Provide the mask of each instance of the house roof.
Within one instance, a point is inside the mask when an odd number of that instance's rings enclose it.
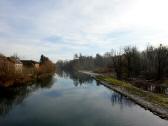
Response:
[[[21,63],[20,59],[17,58],[7,57],[8,61],[9,61],[16,64],[22,64],[22,61]]]
[[[22,60],[20,61],[24,64],[22,65],[29,65],[40,64],[36,61],[32,60]]]

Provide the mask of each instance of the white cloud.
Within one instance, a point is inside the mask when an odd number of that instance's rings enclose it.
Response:
[[[168,10],[167,6],[168,4],[167,0],[61,0],[63,1],[51,0],[46,1],[44,0],[30,1],[26,3],[16,0],[0,1],[0,39],[1,37],[0,46],[2,52],[9,54],[16,52],[23,55],[28,58],[33,57],[37,59],[42,52],[52,57],[52,59],[71,58],[75,52],[82,52],[86,54],[92,54],[94,50],[100,52],[108,51],[112,48],[118,48],[127,45],[136,45],[142,49],[149,43],[157,46],[161,42],[167,45],[168,35],[168,18],[167,14]],[[44,41],[47,37],[60,36],[63,41],[57,40],[51,43]],[[13,43],[9,45],[4,43]],[[95,44],[95,49],[92,48]],[[10,50],[5,50],[6,47]]]

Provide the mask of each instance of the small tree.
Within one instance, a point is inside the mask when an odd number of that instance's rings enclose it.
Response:
[[[55,71],[56,65],[52,63],[52,62],[49,58],[44,56],[45,55],[41,55],[40,62],[39,70],[39,74],[50,73],[56,72]]]

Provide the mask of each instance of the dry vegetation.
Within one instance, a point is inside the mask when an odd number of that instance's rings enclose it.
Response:
[[[10,86],[14,84],[20,84],[30,82],[34,80],[39,76],[46,75],[46,76],[50,74],[50,75],[54,73],[55,71],[55,66],[50,59],[42,55],[40,61],[38,69],[34,64],[33,66],[33,64],[28,67],[25,68],[24,64],[22,67],[22,72],[16,72],[15,64],[9,61],[8,58],[2,55],[0,55],[0,86]],[[17,60],[21,60],[17,57],[16,56]]]

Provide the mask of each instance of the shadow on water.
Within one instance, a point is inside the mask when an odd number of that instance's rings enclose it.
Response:
[[[54,80],[54,82],[52,77],[48,77],[48,78],[38,80],[37,82],[31,84],[27,84],[20,86],[4,88],[1,87],[0,90],[0,116],[5,116],[13,107],[14,106],[22,103],[25,98],[30,94],[35,91],[39,89],[40,88],[51,88],[51,87],[56,80]]]

